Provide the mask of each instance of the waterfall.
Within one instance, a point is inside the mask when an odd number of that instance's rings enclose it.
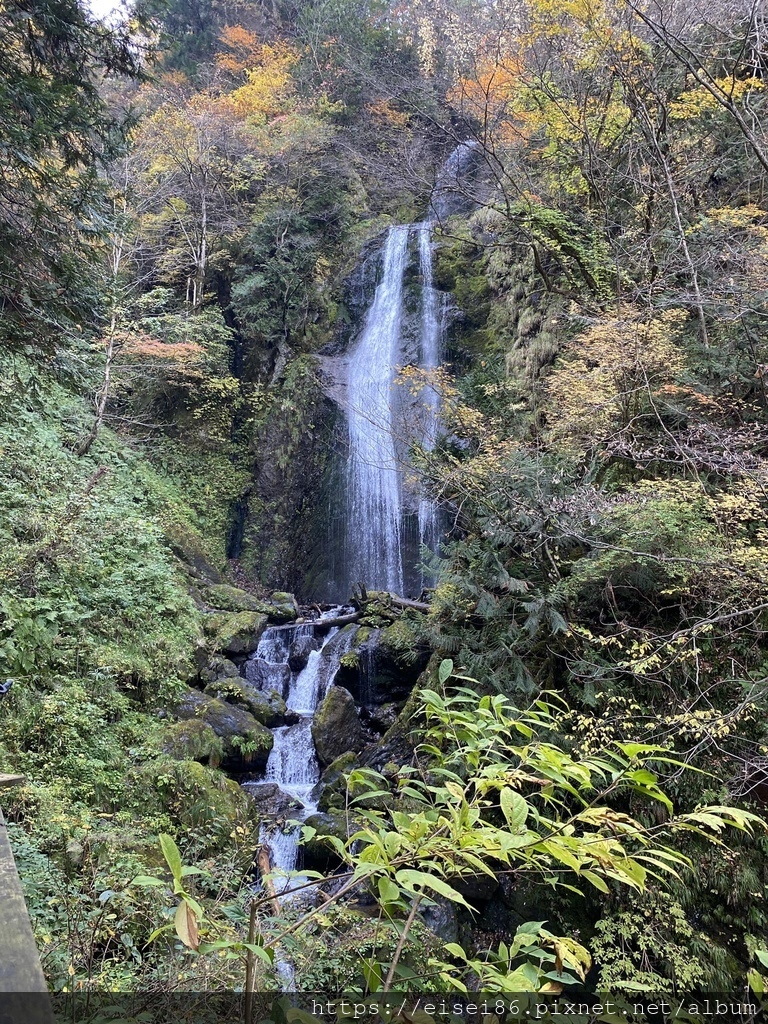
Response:
[[[427,371],[434,371],[440,366],[444,317],[440,298],[434,286],[432,242],[433,223],[428,221],[418,226],[419,249],[419,263],[422,282],[421,336],[420,341],[420,367]],[[428,381],[422,393],[425,417],[421,441],[426,451],[431,451],[435,445],[439,422],[439,394],[433,383]],[[438,543],[438,511],[436,502],[429,496],[422,495],[418,503],[419,542],[434,552]]]
[[[435,370],[440,364],[443,323],[441,300],[434,286],[432,262],[432,222],[390,228],[384,245],[382,278],[367,314],[360,337],[349,358],[347,377],[348,426],[349,434],[347,541],[350,585],[359,581],[371,588],[405,594],[407,582],[418,587],[420,578],[413,573],[414,566],[405,562],[404,522],[410,513],[418,519],[418,541],[434,550],[438,540],[438,520],[436,503],[422,495],[410,496],[411,508],[403,492],[402,466],[407,454],[408,432],[397,416],[398,398],[394,381],[397,366],[408,361],[407,311],[404,290],[405,276],[411,264],[410,241],[414,234],[418,237],[418,265],[422,283],[415,356],[421,369]],[[435,389],[429,385],[422,390],[419,439],[429,451],[434,445],[438,429],[439,397]],[[418,556],[413,544],[407,554],[414,564]]]
[[[435,370],[441,365],[444,307],[434,283],[432,241],[434,225],[453,215],[470,213],[475,204],[467,193],[482,159],[482,149],[470,140],[457,146],[441,170],[431,197],[428,219],[418,224],[391,227],[384,242],[381,279],[366,315],[361,333],[348,356],[346,375],[346,407],[349,444],[346,520],[346,579],[337,581],[341,592],[348,595],[354,583],[361,582],[371,588],[404,594],[409,585],[413,590],[426,582],[414,572],[418,555],[411,520],[418,522],[418,543],[436,551],[440,537],[437,504],[417,484],[416,493],[406,493],[402,468],[407,461],[409,430],[398,414],[404,401],[394,383],[396,369],[400,364],[417,363],[422,370]],[[434,447],[439,427],[439,397],[434,386],[428,385],[422,390],[418,439],[428,452]],[[418,239],[417,256],[421,287],[419,311],[410,308],[406,277],[413,261],[409,243],[414,236]]]
[[[272,871],[284,877],[275,881],[276,892],[284,899],[292,898],[286,891],[302,885],[305,879],[296,874],[300,822],[318,810],[311,793],[321,777],[311,733],[312,718],[332,684],[342,657],[350,648],[354,634],[352,629],[340,634],[338,628],[331,628],[320,640],[319,648],[310,652],[305,666],[299,672],[291,672],[289,662],[292,647],[298,639],[312,637],[322,628],[322,618],[313,623],[268,628],[262,636],[257,650],[246,665],[246,676],[265,690],[285,691],[285,680],[289,675],[286,706],[299,720],[273,730],[274,744],[268,760],[263,783],[245,783],[245,789],[253,789],[261,785],[273,783],[298,805],[288,813],[290,823],[263,822],[259,841],[270,848]],[[328,615],[338,614],[340,609],[333,609]]]
[[[402,512],[401,487],[394,433],[393,396],[394,375],[400,353],[400,331],[403,309],[403,282],[408,256],[409,225],[390,228],[384,248],[383,277],[366,318],[362,335],[349,360],[348,371],[348,419],[349,441],[348,486],[349,501],[348,524],[348,556],[352,571],[352,582],[363,581],[370,587],[403,593],[404,583],[401,549]]]

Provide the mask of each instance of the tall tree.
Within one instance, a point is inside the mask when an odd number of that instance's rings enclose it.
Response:
[[[0,65],[0,343],[33,354],[52,349],[61,337],[90,319],[98,300],[92,285],[92,266],[103,232],[106,208],[104,188],[97,172],[101,164],[113,155],[122,141],[124,123],[109,111],[98,89],[105,75],[138,75],[138,57],[126,35],[91,20],[77,0],[1,0],[0,5],[0,46],[5,57]]]

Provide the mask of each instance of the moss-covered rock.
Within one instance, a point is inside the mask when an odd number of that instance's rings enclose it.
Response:
[[[238,667],[230,660],[220,655],[215,655],[207,657],[199,671],[199,677],[205,684],[224,679],[235,679],[239,678],[240,674]]]
[[[159,793],[164,810],[172,814],[182,825],[197,826],[218,821],[233,824],[254,819],[256,807],[239,785],[220,771],[202,765],[196,761],[173,762],[161,768],[155,774],[154,788]]]
[[[261,724],[272,729],[284,724],[287,709],[284,699],[275,691],[260,691],[240,678],[236,679],[226,678],[210,683],[205,687],[205,693],[247,711]]]
[[[279,623],[293,621],[299,617],[299,608],[295,596],[287,592],[276,591],[271,594],[269,604],[272,610],[269,614],[271,620]]]
[[[419,651],[413,644],[408,644],[408,636],[402,623],[398,622],[379,629],[362,626],[357,630],[351,651],[342,657],[336,682],[350,691],[358,704],[371,708],[388,704],[400,704],[407,699],[427,661],[428,653]]]
[[[347,792],[346,775],[357,763],[357,756],[354,751],[349,751],[333,761],[324,772],[320,780],[312,793],[312,799],[316,801],[320,811],[328,811],[332,809],[341,809],[345,808]]]
[[[259,640],[267,625],[267,615],[252,611],[241,611],[233,613],[220,612],[207,615],[204,620],[204,628],[215,650],[232,655],[245,655],[253,653],[257,649]]]
[[[235,612],[236,611],[256,611],[267,615],[267,606],[266,602],[239,588],[225,584],[218,584],[204,589],[202,596],[204,601],[212,608]]]
[[[169,546],[191,576],[204,582],[216,584],[221,582],[222,576],[200,536],[186,524],[177,519],[173,519],[164,524],[164,533]]]
[[[360,722],[354,700],[349,691],[339,686],[333,685],[329,690],[314,718],[311,729],[320,765],[325,768],[347,751],[361,751],[366,744],[367,739]]]
[[[211,726],[201,719],[194,718],[189,720],[172,723],[165,728],[161,744],[163,752],[180,761],[190,760],[206,762],[213,766],[219,766],[224,754],[223,740],[214,732]]]
[[[273,734],[266,728],[249,712],[195,690],[187,690],[175,709],[177,716],[183,720],[199,719],[206,723],[223,742],[222,767],[232,771],[245,772],[264,769],[274,742]]]

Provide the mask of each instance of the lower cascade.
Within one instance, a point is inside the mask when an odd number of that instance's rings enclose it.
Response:
[[[279,809],[272,819],[262,823],[260,841],[269,849],[276,893],[281,900],[290,900],[307,880],[297,875],[300,823],[318,810],[312,793],[320,778],[320,770],[311,731],[314,714],[333,683],[340,666],[341,657],[349,651],[356,630],[348,628],[341,633],[337,627],[323,627],[323,618],[337,617],[341,609],[334,608],[313,622],[289,626],[271,627],[265,631],[255,652],[245,666],[246,678],[265,692],[274,691],[285,699],[289,715],[289,724],[274,729],[274,745],[268,760],[263,781],[248,782],[243,785],[253,793],[261,787],[275,785],[287,799],[279,801]]]

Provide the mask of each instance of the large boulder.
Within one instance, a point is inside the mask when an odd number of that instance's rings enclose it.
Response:
[[[301,811],[301,804],[289,795],[280,789],[276,783],[260,781],[244,783],[243,788],[256,805],[259,817],[280,818],[291,817]]]
[[[217,584],[204,590],[202,594],[203,599],[211,608],[229,611],[256,611],[266,615],[268,606],[266,602],[243,590],[227,584]]]
[[[237,679],[228,678],[215,681],[207,685],[204,692],[210,696],[223,700],[252,714],[259,723],[271,729],[285,724],[286,704],[282,697],[275,691],[261,691],[238,677]]]
[[[219,584],[223,580],[218,567],[212,561],[201,537],[197,532],[184,525],[178,518],[172,517],[165,525],[165,536],[172,551],[182,563],[185,570],[193,579],[205,583]]]
[[[232,613],[223,612],[208,614],[204,620],[204,630],[211,640],[215,650],[230,655],[247,655],[256,651],[261,636],[267,625],[267,615],[248,610]]]
[[[283,592],[276,592],[267,599],[262,599],[239,588],[230,585],[218,583],[205,589],[202,594],[202,598],[211,608],[234,612],[251,611],[266,615],[273,623],[293,622],[299,615],[299,610],[295,597],[291,594]]]
[[[350,692],[342,687],[332,685],[313,719],[311,730],[320,766],[325,768],[347,751],[361,751],[368,741],[360,721],[354,700]]]
[[[280,694],[283,698],[287,697],[291,676],[290,667],[286,664],[277,664],[258,658],[249,658],[244,667],[246,681],[256,689],[268,692],[274,691]]]
[[[272,610],[269,612],[270,620],[278,623],[295,621],[299,617],[300,611],[295,597],[292,593],[275,591],[271,595],[269,599],[269,604]]]
[[[149,763],[142,782],[157,795],[163,810],[184,826],[191,827],[217,822],[234,824],[253,820],[256,816],[256,809],[249,797],[237,783],[218,770],[204,766],[195,761]]]
[[[223,747],[222,767],[231,771],[242,772],[261,770],[265,767],[274,742],[273,734],[266,728],[249,712],[203,693],[189,689],[175,708],[177,717],[182,720],[200,719],[207,724],[222,741]]]

